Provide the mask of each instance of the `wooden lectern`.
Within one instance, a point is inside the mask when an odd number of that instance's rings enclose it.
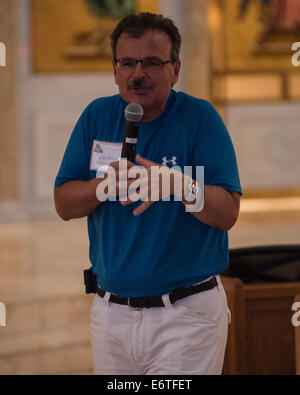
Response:
[[[296,295],[300,294],[300,282],[269,282],[245,284],[240,279],[222,276],[221,278],[227,297],[228,305],[232,315],[232,322],[229,328],[228,340],[223,373],[229,375],[236,375],[240,374],[257,375],[261,374],[270,375],[284,375],[296,373],[296,357],[298,374],[300,369],[300,327],[295,329],[291,320],[294,313],[292,309]],[[295,342],[295,330],[297,339]]]

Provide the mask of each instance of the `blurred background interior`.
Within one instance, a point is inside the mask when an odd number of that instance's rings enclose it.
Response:
[[[109,34],[119,18],[134,10],[158,11],[174,19],[183,35],[182,59],[183,65],[181,77],[176,89],[212,102],[223,118],[230,132],[236,150],[244,193],[239,221],[229,235],[231,249],[241,247],[300,244],[300,68],[292,65],[292,43],[300,40],[300,0],[130,0],[111,2],[92,0],[0,0],[0,41],[6,44],[6,67],[0,67],[0,299],[6,306],[6,327],[0,327],[0,374],[92,374],[89,323],[89,311],[93,296],[84,295],[82,270],[89,267],[86,219],[65,223],[57,217],[53,202],[53,184],[67,142],[76,121],[87,104],[97,97],[118,93],[112,76],[109,43]],[[270,370],[264,365],[258,373],[296,373],[294,342],[292,338],[281,356],[284,362]],[[284,327],[283,336],[294,336],[290,320],[292,312],[289,307],[285,314],[289,321]],[[282,323],[279,319],[272,328],[276,331]],[[295,292],[300,294],[300,288],[293,283]],[[247,360],[247,344],[243,356]],[[253,331],[262,333],[257,326]]]

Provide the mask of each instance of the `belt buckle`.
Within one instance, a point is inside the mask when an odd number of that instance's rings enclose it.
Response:
[[[143,309],[144,308],[136,307],[131,306],[130,302],[131,298],[128,298],[128,302],[127,303],[130,310],[135,311],[139,311]]]

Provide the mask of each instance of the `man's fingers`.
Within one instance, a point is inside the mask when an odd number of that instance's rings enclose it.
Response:
[[[125,159],[120,159],[119,161],[111,162],[108,166],[112,168],[119,173],[120,169],[125,170],[127,169],[128,170],[133,167],[135,166],[132,162],[128,161]]]
[[[116,162],[111,162],[109,165],[109,167],[111,167],[115,169],[115,170],[119,170],[119,161],[114,161]]]
[[[148,202],[144,202],[133,211],[133,215],[136,216],[138,216],[144,213],[153,203],[154,202],[149,201]]]
[[[146,176],[144,175],[146,174],[142,174],[144,173],[140,171],[132,172],[126,170],[122,170],[118,172],[118,176],[119,180],[126,180],[126,179],[130,180],[134,180],[139,179]],[[140,170],[140,167],[139,168]]]
[[[152,166],[157,166],[159,165],[149,160],[144,158],[138,154],[136,157],[136,162],[142,166],[147,167],[145,168],[150,168]]]

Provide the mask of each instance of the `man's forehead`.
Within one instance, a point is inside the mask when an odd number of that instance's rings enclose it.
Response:
[[[149,30],[142,35],[138,37],[130,33],[125,32],[121,34],[118,40],[117,45],[117,50],[119,49],[143,47],[146,46],[150,48],[162,50],[164,49],[168,51],[171,47],[171,40],[168,35],[164,31],[156,30]]]

